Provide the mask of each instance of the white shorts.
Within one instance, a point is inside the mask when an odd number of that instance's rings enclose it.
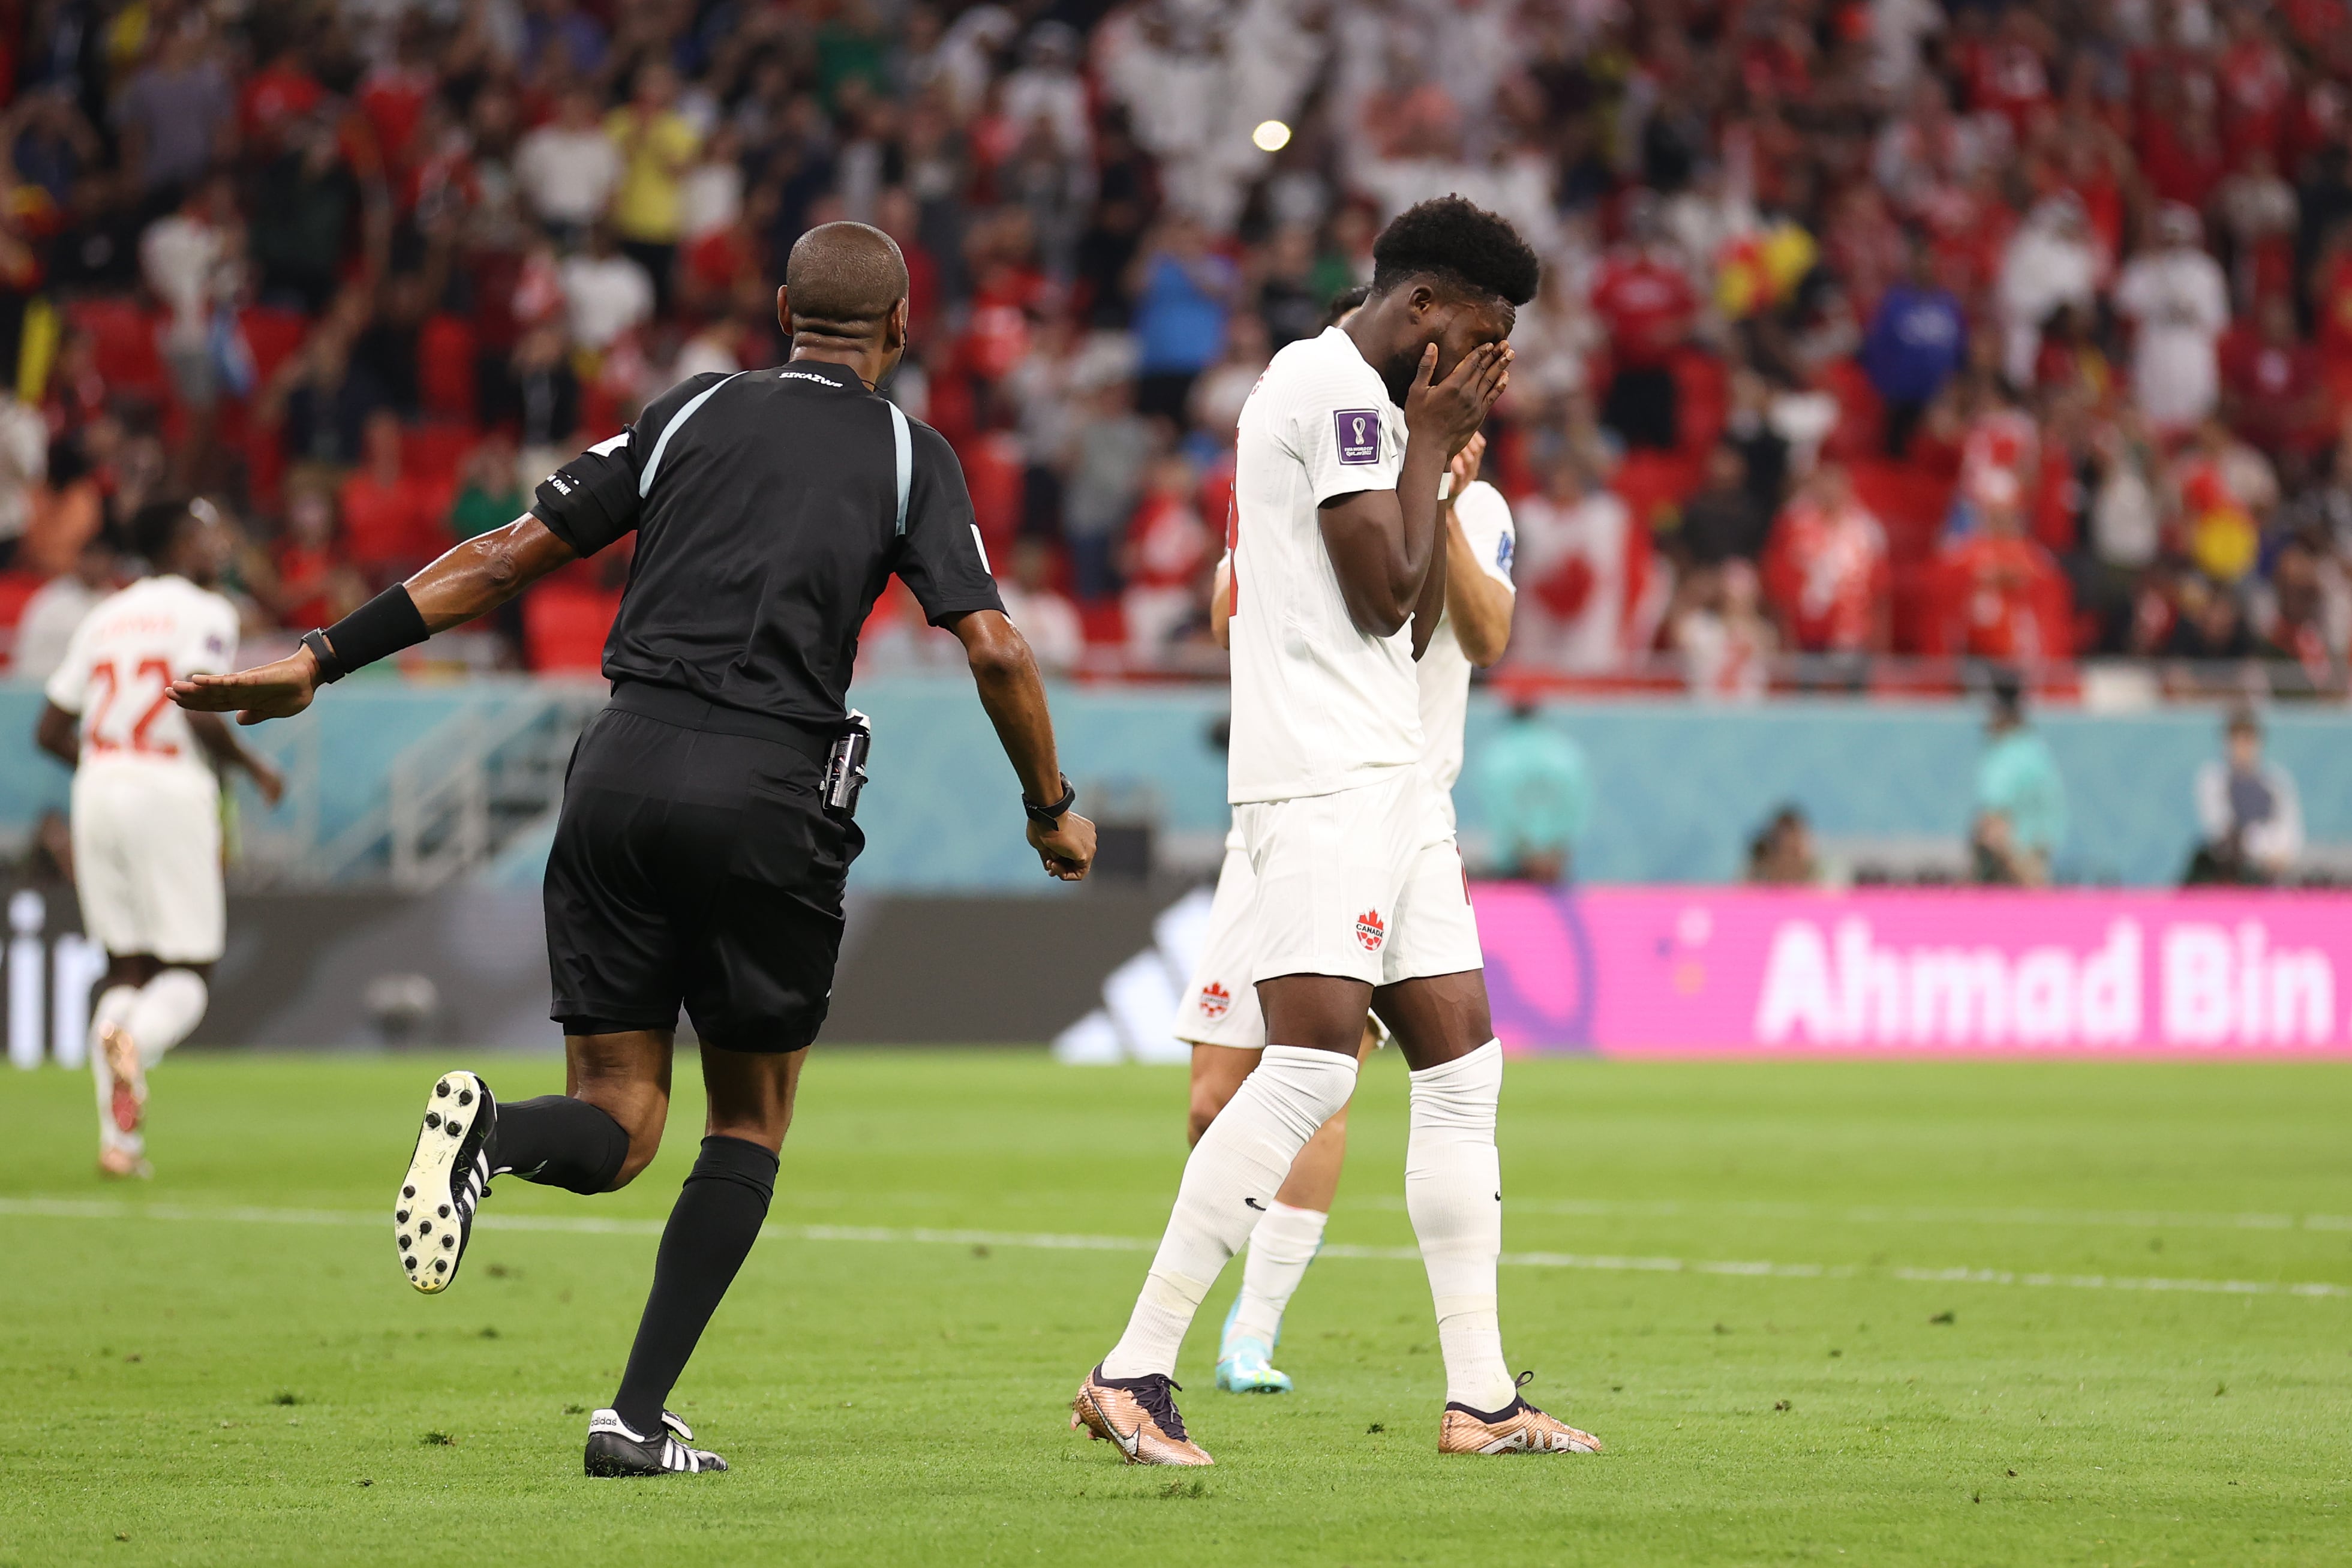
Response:
[[[1172,1034],[1187,1043],[1260,1050],[1266,1045],[1264,1021],[1255,987],[1250,924],[1256,883],[1246,851],[1229,841],[1219,875],[1207,922],[1202,948],[1187,989],[1179,1001]]]
[[[78,769],[72,786],[70,824],[79,897],[86,933],[113,955],[143,954],[175,963],[209,963],[220,958],[225,942],[225,905],[221,863],[222,836],[217,787],[210,773],[198,767],[135,763]]]
[[[1346,976],[1380,987],[1412,978],[1479,970],[1484,963],[1465,872],[1453,831],[1433,786],[1419,767],[1403,767],[1381,783],[1328,795],[1238,805],[1234,813],[1255,881],[1247,935],[1253,981],[1301,973]]]

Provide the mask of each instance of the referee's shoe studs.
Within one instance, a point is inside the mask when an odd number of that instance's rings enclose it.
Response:
[[[437,1294],[453,1283],[468,1245],[476,1209],[488,1192],[491,1173],[489,1145],[496,1131],[497,1106],[488,1087],[474,1073],[459,1070],[442,1075],[428,1097],[415,1150],[394,1204],[394,1227],[400,1263],[410,1283],[422,1293]]]
[[[726,1471],[730,1466],[719,1454],[691,1447],[692,1433],[679,1418],[666,1410],[662,1413],[659,1431],[650,1436],[640,1435],[625,1424],[614,1409],[605,1408],[593,1413],[583,1462],[585,1475],[597,1478],[621,1478]]]

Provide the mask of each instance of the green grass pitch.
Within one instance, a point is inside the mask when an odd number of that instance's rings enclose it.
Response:
[[[818,1052],[808,1071],[771,1224],[677,1392],[679,1412],[737,1467],[726,1477],[615,1483],[579,1474],[585,1412],[610,1397],[649,1275],[656,1230],[694,1147],[700,1094],[683,1069],[672,1141],[632,1190],[595,1201],[501,1181],[457,1287],[420,1299],[401,1281],[385,1219],[427,1085],[454,1058],[181,1057],[154,1076],[152,1184],[124,1190],[95,1180],[89,1079],[54,1070],[1,1078],[0,1564],[116,1563],[1716,1563],[2345,1564],[2352,1542],[2352,1068],[2286,1063],[1514,1063],[1504,1100],[1506,1342],[1539,1403],[1606,1438],[1605,1456],[1442,1459],[1433,1448],[1443,1385],[1429,1300],[1401,1201],[1404,1075],[1390,1052],[1368,1069],[1331,1242],[1296,1301],[1281,1358],[1297,1394],[1244,1399],[1213,1390],[1213,1333],[1239,1272],[1230,1268],[1185,1350],[1186,1415],[1219,1464],[1202,1473],[1129,1469],[1065,1426],[1071,1390],[1122,1325],[1182,1160],[1183,1076],[1173,1069],[1063,1069],[1031,1053]],[[476,1063],[509,1098],[556,1088],[561,1065],[538,1057]]]

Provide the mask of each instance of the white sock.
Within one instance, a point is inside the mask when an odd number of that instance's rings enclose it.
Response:
[[[1186,1164],[1171,1216],[1125,1334],[1102,1363],[1105,1376],[1115,1379],[1173,1373],[1181,1341],[1218,1273],[1267,1212],[1296,1156],[1322,1123],[1346,1105],[1354,1087],[1358,1063],[1352,1056],[1311,1048],[1272,1046],[1196,1145]]]
[[[202,1019],[208,1003],[208,990],[203,978],[191,970],[167,967],[140,989],[126,1023],[145,1068],[152,1070],[168,1050],[185,1039]]]
[[[1501,1246],[1500,1178],[1495,1131],[1503,1069],[1500,1042],[1494,1040],[1455,1060],[1410,1075],[1410,1129],[1406,1164],[1406,1201],[1433,1291],[1448,1385],[1447,1400],[1487,1414],[1510,1405],[1516,1390],[1503,1356],[1496,1308],[1496,1272]]]
[[[110,1109],[114,1079],[100,1042],[102,1030],[123,1025],[139,995],[138,989],[125,984],[108,988],[98,998],[92,1009],[88,1060],[94,1078],[101,1148],[120,1148],[135,1154],[141,1152],[143,1141],[138,1134],[125,1134],[116,1126]]]
[[[1271,1347],[1276,1339],[1285,1310],[1322,1243],[1328,1214],[1274,1201],[1251,1234],[1240,1296],[1232,1331],[1235,1337],[1254,1338]]]

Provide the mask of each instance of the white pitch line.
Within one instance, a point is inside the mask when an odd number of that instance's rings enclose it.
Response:
[[[1826,1220],[1862,1224],[1936,1224],[2013,1225],[2086,1228],[2179,1229],[2201,1228],[2276,1231],[2352,1232],[2352,1215],[2318,1214],[2214,1213],[2153,1211],[1863,1205],[1847,1207],[1791,1202],[1702,1202],[1587,1199],[1513,1199],[1513,1212],[1586,1217],[1697,1217],[1725,1215],[1744,1218]],[[1349,1204],[1402,1211],[1404,1200],[1391,1194],[1349,1199]]]
[[[1714,1276],[1813,1279],[1891,1279],[1909,1282],[2207,1294],[2352,1298],[2352,1286],[2325,1281],[2263,1281],[2022,1272],[1989,1268],[1838,1265],[1541,1252],[1504,1252],[1499,1262],[1509,1267],[1612,1272],[1680,1273]],[[238,1206],[211,1207],[60,1198],[0,1198],[0,1217],[87,1219],[144,1219],[177,1223],[248,1223],[300,1226],[382,1226],[382,1215],[349,1212]],[[1003,1247],[1017,1249],[1151,1252],[1158,1244],[1143,1237],[964,1229],[770,1225],[762,1235],[809,1242]],[[484,1229],[565,1234],[658,1236],[666,1222],[653,1219],[483,1215]],[[1339,1244],[1324,1247],[1321,1256],[1360,1260],[1419,1262],[1417,1248]]]

